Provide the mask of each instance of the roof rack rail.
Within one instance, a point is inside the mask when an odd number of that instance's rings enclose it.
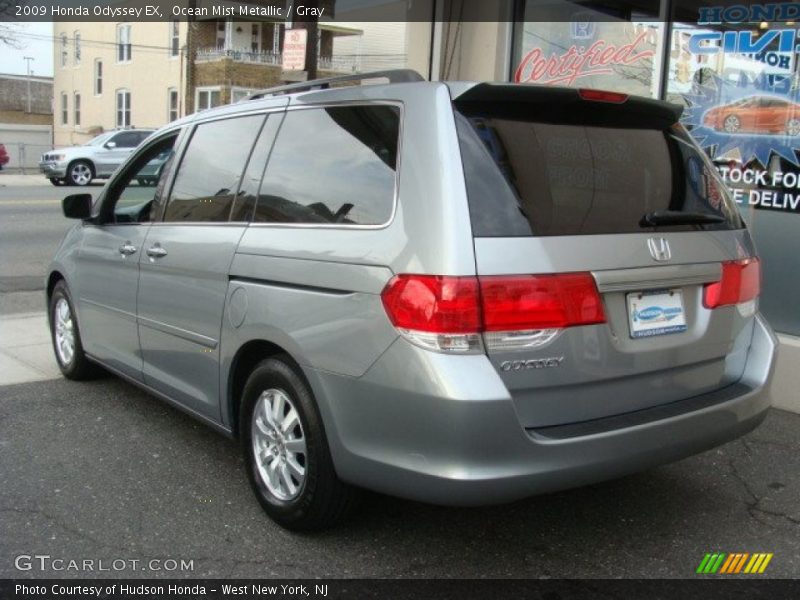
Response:
[[[361,81],[369,79],[384,78],[388,79],[389,83],[402,83],[426,81],[419,73],[410,69],[397,69],[393,70],[387,70],[317,79],[258,90],[245,97],[244,101],[270,96],[317,89],[328,89],[333,84],[354,81]]]

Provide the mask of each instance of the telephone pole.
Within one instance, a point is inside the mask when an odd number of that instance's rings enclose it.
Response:
[[[35,58],[26,56],[22,58],[26,61],[27,67],[27,113],[31,113],[32,108],[31,89],[31,77],[32,73],[31,66],[31,61],[35,60]]]

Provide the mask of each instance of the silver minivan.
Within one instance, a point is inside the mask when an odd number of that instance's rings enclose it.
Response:
[[[352,510],[360,488],[445,505],[488,505],[608,479],[701,452],[752,430],[766,415],[777,340],[757,308],[761,272],[752,239],[712,164],[679,123],[679,106],[610,92],[507,84],[426,82],[412,72],[367,74],[368,84],[356,86],[351,76],[260,91],[243,101],[173,122],[147,139],[109,181],[94,203],[85,193],[64,198],[64,214],[79,220],[58,249],[47,278],[47,298],[56,358],[66,378],[90,378],[100,365],[240,441],[249,478],[260,504],[275,521],[291,529],[313,529],[335,523]]]

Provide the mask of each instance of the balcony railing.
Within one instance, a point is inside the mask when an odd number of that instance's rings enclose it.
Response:
[[[264,52],[255,52],[248,50],[240,49],[202,48],[196,52],[196,62],[209,62],[226,59],[230,59],[236,62],[281,66],[282,62],[282,53]],[[318,70],[348,73],[358,72],[359,68],[358,56],[351,55],[342,57],[318,56]]]
[[[282,58],[280,53],[266,52],[255,52],[243,49],[234,49],[202,48],[197,51],[196,58],[196,62],[208,62],[226,59],[231,59],[238,62],[261,64],[280,66],[282,62]]]

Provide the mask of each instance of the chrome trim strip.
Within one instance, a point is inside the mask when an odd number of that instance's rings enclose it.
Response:
[[[93,301],[83,297],[79,297],[79,303],[85,303],[110,312],[132,322],[136,322],[137,316],[133,313]]]
[[[675,287],[708,283],[721,280],[721,263],[703,263],[701,264],[674,265],[628,269],[595,271],[591,272],[601,293],[628,291],[636,291],[645,289]]]
[[[137,324],[162,332],[215,350],[218,345],[218,340],[168,324],[141,316],[137,316]]]

